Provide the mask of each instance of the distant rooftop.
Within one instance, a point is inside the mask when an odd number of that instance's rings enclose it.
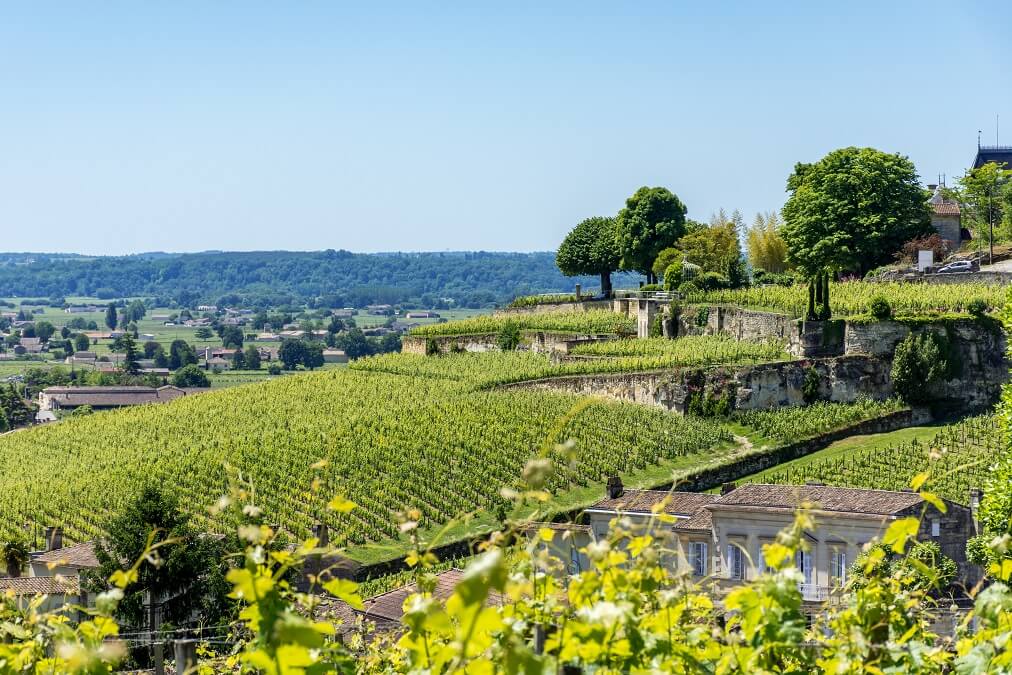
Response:
[[[1012,168],[1012,145],[992,145],[994,146],[979,145],[972,167],[975,169],[987,163],[994,162],[1000,165],[1005,163],[1007,168]]]

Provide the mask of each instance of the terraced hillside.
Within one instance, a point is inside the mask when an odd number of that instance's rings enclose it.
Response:
[[[960,503],[967,503],[969,488],[984,486],[991,468],[1008,449],[998,419],[993,415],[983,415],[940,428],[935,436],[927,442],[910,441],[885,447],[876,447],[826,459],[807,462],[779,471],[766,472],[760,479],[765,483],[801,484],[812,480],[838,486],[901,490],[907,488],[911,477],[925,470],[931,475],[925,488]]]
[[[559,467],[548,486],[555,493],[668,461],[690,464],[712,460],[716,448],[731,448],[731,435],[715,422],[684,418],[656,409],[548,393],[481,390],[489,373],[504,372],[520,362],[551,365],[547,357],[530,354],[450,355],[428,361],[435,369],[401,368],[402,375],[376,371],[380,366],[417,365],[419,357],[401,356],[362,362],[361,368],[303,375],[180,399],[173,403],[96,414],[0,437],[0,530],[10,530],[28,522],[65,525],[69,538],[79,540],[97,535],[106,521],[149,480],[177,489],[195,513],[201,514],[227,490],[230,475],[240,472],[253,481],[271,518],[298,535],[305,535],[317,517],[331,524],[357,544],[397,537],[395,513],[409,506],[419,507],[434,526],[471,511],[500,512],[506,505],[499,495],[500,487],[515,485],[526,462],[547,447]],[[338,493],[362,506],[346,516],[326,511],[325,502]],[[574,462],[554,450],[554,443],[572,439],[576,452]],[[308,493],[314,478],[320,478],[318,495]]]

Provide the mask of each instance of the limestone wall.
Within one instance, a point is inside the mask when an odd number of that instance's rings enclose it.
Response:
[[[735,307],[715,305],[703,306],[691,305],[682,308],[678,318],[678,335],[709,335],[724,334],[739,339],[750,340],[789,339],[795,328],[796,321],[787,315],[743,309]]]
[[[452,336],[402,336],[402,353],[425,355],[430,340],[436,345],[441,353],[448,353],[452,351],[481,352],[498,351],[498,333]],[[573,345],[615,339],[615,335],[578,335],[570,333],[563,333],[540,331],[524,331],[522,340],[517,349],[549,353],[568,353]]]
[[[502,316],[551,313],[560,311],[579,312],[598,310],[607,310],[612,308],[612,300],[583,300],[578,302],[567,302],[551,303],[512,308],[503,308],[494,312],[492,316]]]

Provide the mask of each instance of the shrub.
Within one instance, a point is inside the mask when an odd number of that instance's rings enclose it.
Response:
[[[802,385],[802,393],[804,402],[809,404],[818,400],[820,395],[820,390],[821,378],[818,371],[815,367],[810,367],[805,370],[804,379]]]
[[[210,383],[206,374],[198,365],[190,364],[178,370],[173,376],[173,385],[182,388],[205,387],[210,387]]]
[[[677,290],[679,286],[683,283],[682,265],[681,261],[676,261],[668,266],[663,275],[663,284],[664,290],[671,291]]]
[[[425,352],[426,356],[437,356],[441,354],[441,352],[439,344],[435,338],[430,337],[426,339]]]
[[[519,326],[515,323],[511,322],[507,322],[501,328],[497,336],[497,345],[503,351],[514,351],[519,346],[521,339],[521,334]]]
[[[678,293],[684,297],[700,293],[700,288],[692,281],[683,281],[677,288]]]
[[[698,308],[695,322],[698,327],[702,327],[706,326],[709,316],[710,308],[708,305],[704,305]]]
[[[662,290],[661,286],[657,284],[645,284],[638,289],[643,292],[658,291]]]
[[[903,263],[916,264],[919,250],[932,250],[934,255],[934,261],[937,263],[945,259],[950,253],[950,248],[948,244],[939,234],[936,233],[929,236],[925,236],[913,239],[903,244],[901,250],[895,254],[896,260]]]
[[[878,320],[888,320],[892,315],[892,309],[887,299],[883,295],[878,295],[873,297],[869,305],[871,315]]]
[[[949,368],[945,355],[946,351],[937,336],[929,331],[919,335],[911,334],[896,346],[891,372],[895,392],[907,403],[924,403],[932,400],[929,391],[930,385],[942,378]]]
[[[988,309],[987,303],[981,299],[975,299],[968,303],[967,308],[968,312],[975,318],[980,318],[984,316]]]
[[[721,274],[714,272],[704,272],[695,278],[694,282],[701,290],[708,291],[726,289],[730,287],[727,277]]]
[[[271,363],[268,367],[268,374],[272,376],[276,376],[281,374],[282,370],[281,366],[276,363]]]

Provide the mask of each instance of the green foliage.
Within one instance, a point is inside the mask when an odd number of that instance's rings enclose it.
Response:
[[[783,209],[785,224],[781,231],[788,250],[788,261],[810,277],[823,270],[866,272],[890,261],[903,243],[917,236],[930,233],[930,221],[926,195],[920,185],[914,165],[905,157],[868,148],[849,147],[833,151],[814,164],[797,164],[787,183],[790,195]]]
[[[974,283],[952,284],[919,284],[884,282],[845,281],[833,284],[830,305],[832,315],[840,318],[867,314],[872,298],[881,296],[887,299],[897,317],[908,316],[929,316],[938,314],[967,312],[970,304],[975,300],[981,300],[991,307],[1002,307],[1005,302],[1005,291],[1003,286]],[[747,288],[692,293],[686,298],[687,302],[731,305],[775,311],[799,318],[807,317],[808,289],[802,285],[788,286],[755,286]]]
[[[909,488],[906,477],[913,472],[926,472],[932,477],[929,483],[932,491],[943,497],[961,503],[966,503],[970,488],[988,485],[990,476],[996,476],[994,493],[999,501],[1007,494],[1006,483],[1000,483],[999,473],[991,470],[992,466],[1007,454],[1004,438],[995,416],[988,415],[968,419],[939,429],[938,433],[927,443],[912,441],[885,447],[876,447],[763,474],[763,483],[802,484],[810,480],[838,486],[896,490]],[[991,493],[985,492],[985,503]]]
[[[105,318],[105,325],[111,330],[115,330],[118,323],[118,317],[116,305],[114,303],[110,303],[107,308]]]
[[[754,270],[777,274],[784,273],[788,269],[786,244],[781,235],[782,222],[778,211],[772,211],[767,213],[757,213],[752,225],[749,229],[746,236],[746,245],[749,261]]]
[[[194,364],[189,364],[178,370],[173,374],[172,381],[174,386],[182,388],[205,388],[211,386],[206,372],[198,366]]]
[[[606,297],[611,291],[611,273],[618,269],[620,258],[616,237],[616,227],[614,219],[602,217],[592,217],[581,222],[569,233],[560,245],[556,255],[556,263],[562,273],[567,276],[588,275],[599,275],[601,279],[601,290]]]
[[[870,314],[877,320],[889,320],[892,316],[892,309],[887,299],[882,295],[878,295],[873,297],[869,305]]]
[[[666,291],[676,291],[683,282],[683,266],[681,261],[676,261],[667,266],[663,274],[663,289]]]
[[[919,334],[912,333],[897,345],[890,373],[894,389],[904,401],[914,404],[925,403],[931,400],[930,387],[945,375],[949,367],[946,357],[946,350],[941,338],[931,331],[925,331]]]
[[[696,277],[692,282],[703,291],[712,291],[722,289],[730,288],[730,283],[727,277],[720,273],[716,272],[704,272]]]
[[[897,554],[891,547],[884,544],[877,544],[866,549],[857,558],[849,571],[850,583],[853,588],[865,588],[883,578],[894,578],[904,588],[926,591],[945,590],[955,578],[958,570],[956,562],[943,554],[938,544],[932,541],[915,542],[902,554]]]
[[[978,298],[971,301],[967,304],[967,311],[975,318],[981,318],[985,316],[988,310],[988,306],[984,300]]]
[[[698,365],[731,364],[789,360],[790,356],[785,352],[783,343],[778,341],[754,341],[738,340],[725,335],[708,336],[685,336],[673,340],[664,338],[611,340],[577,345],[570,352],[575,355],[606,357],[670,357],[673,365]]]
[[[272,376],[277,376],[281,374],[282,370],[281,365],[275,362],[271,362],[268,367],[268,374]]]
[[[558,294],[547,294],[539,295],[519,296],[515,298],[509,303],[508,308],[518,308],[531,307],[545,304],[568,303],[572,303],[577,301],[575,294],[570,294],[560,293]]]
[[[248,370],[261,370],[262,360],[259,349],[254,345],[249,345],[245,351],[245,365]]]
[[[16,577],[21,576],[30,559],[30,552],[29,543],[24,535],[16,532],[11,532],[0,545],[0,554],[7,576]]]
[[[626,202],[626,206],[619,213],[616,220],[617,239],[621,269],[638,271],[648,276],[648,283],[653,281],[653,263],[661,251],[675,245],[685,232],[685,219],[686,207],[675,195],[665,188],[640,187]]]
[[[176,498],[149,483],[103,528],[107,536],[96,544],[96,554],[101,567],[87,580],[91,591],[111,591],[108,579],[123,566],[123,561],[138,560],[152,543],[160,543],[159,565],[145,565],[139,568],[136,578],[120,601],[117,610],[117,617],[132,626],[149,626],[146,610],[146,594],[153,594],[160,604],[162,620],[176,625],[193,620],[194,613],[200,623],[213,625],[229,617],[228,602],[223,593],[215,595],[214,577],[223,577],[221,566],[228,566],[224,547],[219,539],[203,536],[191,524],[189,516],[182,511]]]
[[[496,340],[497,345],[501,351],[512,351],[517,349],[521,342],[522,336],[519,326],[513,322],[506,322],[500,329],[497,335]]]
[[[734,222],[725,220],[687,234],[680,240],[678,245],[688,260],[699,266],[703,272],[712,272],[722,274],[726,274],[730,265],[741,259],[741,253],[736,226]]]
[[[176,370],[184,367],[188,365],[195,365],[198,360],[195,352],[191,345],[184,340],[178,339],[171,342],[168,363],[168,367],[172,370]]]
[[[606,310],[582,311],[557,311],[541,313],[504,316],[483,315],[457,321],[421,326],[412,329],[411,335],[430,336],[483,334],[488,335],[497,334],[507,325],[515,325],[521,332],[530,331],[549,331],[580,334],[620,334],[625,335],[636,334],[635,321],[619,314]]]
[[[804,370],[804,378],[802,384],[802,396],[806,404],[812,404],[820,398],[821,382],[821,377],[818,371],[813,365]]]
[[[765,437],[786,443],[803,440],[858,423],[863,421],[880,417],[902,409],[902,404],[894,399],[875,401],[871,399],[860,399],[853,403],[814,402],[810,405],[761,410],[750,410],[736,413],[736,421],[755,430]]]
[[[662,286],[655,283],[643,284],[639,289],[642,292],[653,292],[662,290]]]
[[[710,305],[703,305],[697,308],[695,322],[696,326],[701,328],[706,326],[709,319],[710,309]]]
[[[0,383],[0,433],[31,424],[33,413],[32,407],[25,400],[17,388],[12,383]]]
[[[439,343],[435,338],[430,337],[426,339],[425,348],[425,352],[426,356],[438,356],[442,354]]]
[[[667,271],[670,266],[679,263],[679,277],[680,275],[680,264],[684,257],[683,252],[676,248],[670,247],[662,250],[657,256],[653,264],[652,270],[656,279],[664,279],[665,287],[668,284]]]

